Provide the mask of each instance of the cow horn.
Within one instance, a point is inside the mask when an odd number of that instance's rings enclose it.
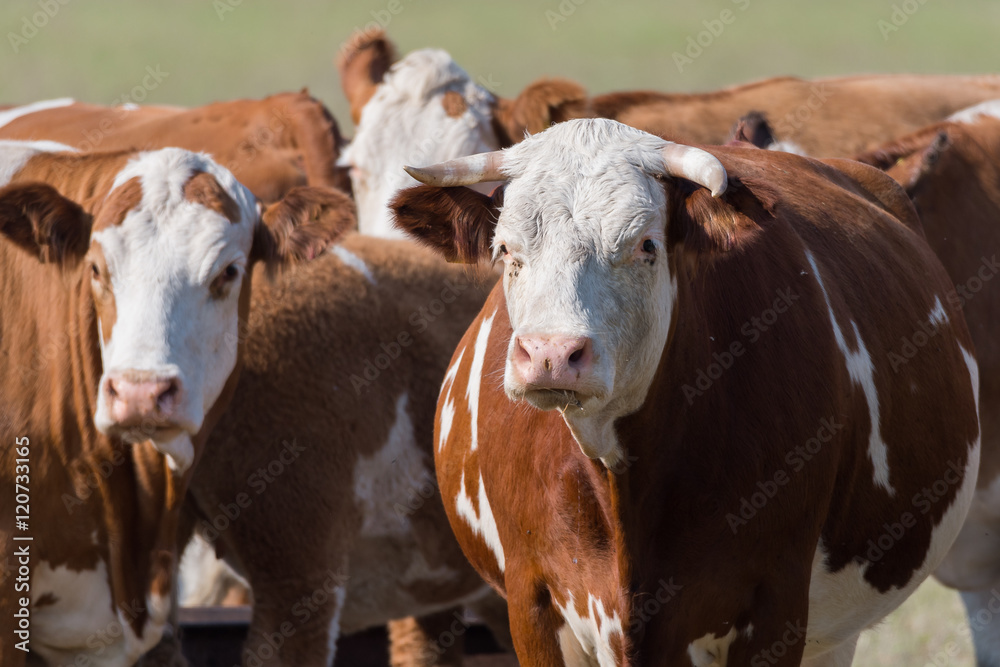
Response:
[[[704,150],[674,143],[669,143],[662,150],[666,173],[671,176],[684,178],[709,189],[713,197],[717,197],[724,193],[727,187],[727,174],[724,167],[716,157]]]
[[[494,151],[451,160],[421,168],[405,166],[405,171],[415,179],[425,184],[443,187],[449,187],[474,184],[484,182],[507,180],[507,176],[502,172],[503,157],[501,151]]]

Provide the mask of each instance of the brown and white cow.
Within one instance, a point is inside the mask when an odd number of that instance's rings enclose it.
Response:
[[[411,171],[417,177],[447,187],[493,178],[508,182],[492,199],[464,188],[420,187],[402,192],[392,204],[400,225],[453,259],[502,258],[505,276],[456,350],[438,403],[436,467],[448,516],[465,553],[479,572],[508,599],[514,644],[523,665],[850,665],[858,635],[896,607],[935,569],[958,534],[973,496],[979,460],[978,369],[961,311],[947,299],[952,284],[919,232],[917,217],[901,188],[876,169],[845,160],[819,161],[744,147],[697,148],[673,144],[610,120],[563,122],[505,151]],[[931,326],[936,340],[896,368],[888,356]]]
[[[948,122],[938,123],[857,158],[883,169],[907,190],[921,219],[929,245],[934,250],[956,285],[948,300],[963,311],[977,350],[977,359],[981,369],[981,422],[983,447],[978,485],[966,523],[950,552],[935,574],[944,584],[960,589],[967,608],[979,666],[992,667],[1000,666],[1000,605],[996,592],[1000,584],[1000,347],[997,342],[1000,285],[994,284],[1000,267],[997,257],[1000,247],[1000,100],[955,114]]]
[[[244,665],[331,665],[338,636],[413,615],[421,619],[397,622],[392,628],[394,666],[457,664],[451,650],[467,630],[453,609],[467,604],[506,635],[506,607],[469,565],[451,531],[434,481],[432,444],[435,403],[452,352],[496,280],[491,272],[478,277],[411,242],[350,235],[329,254],[270,283],[255,275],[250,324],[243,332],[246,347],[242,372],[231,407],[213,431],[190,486],[198,531],[251,585],[254,601],[253,621],[243,655]]]
[[[812,80],[782,77],[707,93],[620,92],[590,97],[582,85],[562,79],[542,79],[528,86],[515,99],[496,96],[474,80],[441,49],[416,50],[393,64],[395,50],[383,32],[361,33],[348,41],[338,62],[343,90],[351,105],[357,133],[340,160],[350,171],[362,232],[394,236],[387,204],[399,189],[418,184],[400,169],[406,164],[426,164],[509,146],[556,123],[573,118],[608,117],[676,141],[716,144],[725,142],[733,123],[751,108],[765,112],[777,128],[777,148],[817,156],[850,156],[942,119],[953,112],[981,101],[1000,97],[1000,76],[869,75]],[[475,186],[488,193],[487,183]]]
[[[250,306],[250,273],[254,263],[312,258],[354,221],[349,200],[335,191],[301,187],[262,212],[252,194],[209,157],[179,149],[101,154],[50,153],[14,142],[0,142],[0,355],[0,493],[0,557],[6,572],[0,592],[0,664],[24,665],[28,649],[49,664],[130,665],[160,639],[169,612],[179,511],[190,477],[209,432],[233,396],[242,352],[238,334]],[[15,492],[29,496],[15,505]]]
[[[349,191],[350,181],[335,165],[344,142],[336,122],[322,103],[303,91],[299,93],[281,93],[258,100],[248,99],[219,102],[195,108],[125,105],[110,107],[77,102],[69,98],[45,101],[0,111],[0,139],[57,141],[87,152],[175,147],[212,154],[214,160],[228,169],[263,202],[274,202],[283,198],[291,188],[305,185],[335,187]]]

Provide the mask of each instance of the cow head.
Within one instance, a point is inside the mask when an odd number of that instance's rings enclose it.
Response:
[[[677,289],[668,254],[667,177],[678,176],[705,186],[717,195],[726,189],[726,172],[716,158],[702,150],[675,144],[609,120],[578,120],[559,124],[506,150],[408,171],[423,182],[446,187],[487,180],[507,180],[502,194],[493,201],[464,189],[419,188],[402,193],[393,204],[400,226],[455,259],[471,261],[488,252],[505,264],[503,285],[512,329],[503,382],[507,395],[544,410],[559,409],[585,453],[613,465],[619,452],[612,427],[615,418],[636,410],[645,398],[667,339]]]
[[[94,417],[99,432],[130,441],[151,440],[177,470],[186,470],[196,458],[191,438],[201,430],[207,414],[222,393],[236,367],[240,321],[247,318],[250,267],[256,260],[276,261],[312,258],[354,222],[347,198],[331,190],[300,187],[263,212],[250,192],[207,156],[176,148],[136,154],[118,173],[107,196],[97,204],[88,226],[47,215],[46,224],[60,233],[41,232],[38,221],[25,220],[22,231],[35,237],[40,258],[58,257],[80,274],[82,288],[92,299],[102,366]]]
[[[498,98],[477,83],[444,50],[421,49],[392,64],[395,50],[382,32],[369,35],[361,33],[347,43],[338,62],[343,90],[350,100],[357,134],[338,162],[349,169],[362,232],[380,236],[400,236],[393,225],[388,203],[398,191],[418,184],[401,168],[407,164],[428,164],[497,149],[521,140],[526,131],[537,132],[564,118],[557,110],[569,100],[578,101],[586,98],[583,89],[568,81],[546,80],[530,85],[519,97],[509,100]],[[490,191],[491,184],[481,183],[472,186],[483,193]]]
[[[344,89],[357,113],[355,137],[340,159],[340,164],[349,168],[353,191],[358,207],[359,229],[364,233],[381,236],[401,236],[393,226],[387,203],[398,190],[418,184],[401,168],[406,164],[425,164],[497,149],[499,145],[490,125],[492,95],[482,88],[443,51],[428,49],[412,52],[389,68],[388,63],[376,64],[379,58],[389,58],[392,48],[377,48],[373,45],[386,42],[383,38],[368,43],[341,58],[341,76]]]

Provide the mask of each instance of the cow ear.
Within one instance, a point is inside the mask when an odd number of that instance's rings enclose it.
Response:
[[[43,183],[25,183],[6,186],[0,190],[0,232],[8,239],[45,263],[73,264],[87,252],[93,219],[78,204],[64,197],[55,189]]]
[[[265,208],[255,230],[251,259],[264,261],[273,266],[282,263],[292,263],[310,260],[324,252],[346,232],[357,228],[353,202],[344,194],[331,188],[317,187],[298,187],[290,190],[282,200]]]
[[[443,255],[449,262],[474,263],[490,257],[492,242],[503,190],[499,189],[492,198],[465,187],[439,187],[422,185],[400,191],[388,205],[394,214],[396,227]]]
[[[707,189],[684,179],[668,179],[665,183],[668,206],[668,243],[675,247],[677,243],[683,244],[684,249],[697,254],[705,251],[724,252],[731,250],[744,239],[758,231],[764,222],[772,217],[779,198],[778,193],[768,181],[746,175],[740,176],[730,163],[726,165],[729,178],[726,192],[721,197],[713,197]]]
[[[362,110],[374,93],[376,87],[383,79],[385,74],[397,57],[395,47],[382,30],[364,31],[358,30],[342,46],[336,63],[340,75],[342,89],[350,104],[352,120],[356,126],[359,122]]]
[[[591,116],[587,109],[587,91],[577,83],[563,79],[541,79],[527,86],[515,100],[498,99],[495,115],[496,121],[505,134],[509,144],[518,143],[524,138],[525,132],[532,133],[541,132],[552,124],[574,118]]]
[[[732,130],[727,144],[740,143],[747,143],[759,148],[766,149],[775,142],[775,137],[764,113],[760,111],[750,111],[738,120]]]

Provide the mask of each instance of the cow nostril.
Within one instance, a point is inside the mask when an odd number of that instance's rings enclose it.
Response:
[[[527,362],[531,362],[531,356],[526,347],[523,339],[518,338],[517,343],[516,355],[519,361]]]
[[[175,400],[179,392],[179,383],[175,380],[170,380],[166,389],[160,393],[157,399],[157,405],[160,407]]]
[[[580,348],[572,353],[569,358],[569,361],[572,363],[578,362],[582,357],[584,352],[584,348]]]

